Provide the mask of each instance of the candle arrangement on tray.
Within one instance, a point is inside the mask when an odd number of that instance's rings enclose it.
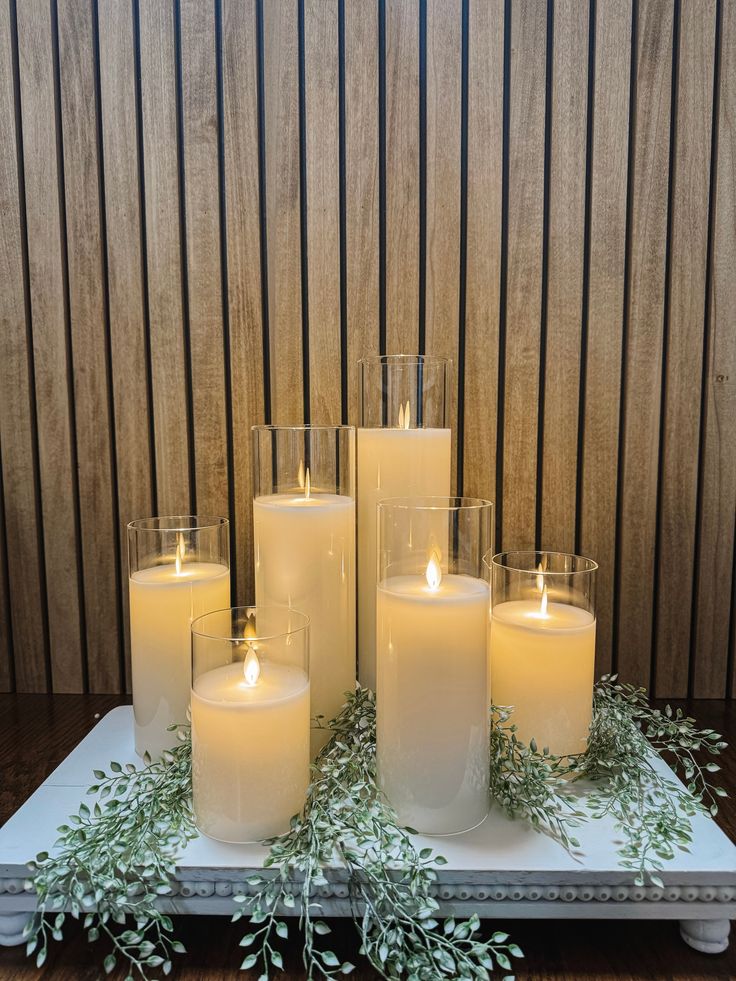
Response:
[[[244,968],[260,966],[262,980],[283,964],[275,942],[289,933],[284,913],[299,912],[308,976],[334,977],[353,969],[320,941],[330,930],[318,917],[316,893],[328,867],[341,866],[352,891],[363,953],[385,977],[484,977],[495,964],[505,970],[520,952],[503,934],[482,935],[478,918],[440,923],[433,891],[441,855],[415,845],[414,834],[458,835],[483,823],[493,803],[575,849],[574,828],[611,810],[623,824],[622,866],[656,883],[662,863],[689,840],[689,816],[714,809],[719,790],[708,783],[716,764],[698,765],[692,752],[715,755],[724,748],[718,734],[697,730],[691,719],[650,709],[643,693],[606,678],[594,686],[596,564],[591,559],[554,551],[493,551],[493,503],[450,495],[449,362],[426,356],[380,356],[360,362],[362,426],[255,426],[252,445],[255,605],[231,609],[227,519],[183,515],[140,519],[128,525],[135,746],[144,763],[95,773],[93,810],[84,805],[62,832],[53,854],[41,854],[32,869],[39,909],[28,931],[28,949],[43,964],[50,936],[59,939],[66,909],[84,918],[90,941],[105,933],[113,944],[105,970],[122,958],[144,979],[159,967],[166,973],[180,945],[156,904],[176,873],[176,857],[197,832],[230,844],[266,841],[271,850],[262,874],[250,878],[251,895],[236,897],[236,916],[251,917]],[[652,750],[667,753],[689,781],[687,789],[661,778],[646,762]],[[594,783],[583,801],[575,789],[582,777]]]

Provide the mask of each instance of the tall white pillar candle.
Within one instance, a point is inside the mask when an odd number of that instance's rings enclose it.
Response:
[[[224,518],[209,526],[178,531],[162,526],[168,519],[143,519],[129,526],[131,568],[129,590],[132,683],[136,751],[140,756],[147,752],[155,759],[177,743],[176,733],[167,731],[169,725],[186,723],[191,689],[191,621],[202,614],[230,606],[230,574],[227,562],[227,523]]]
[[[310,617],[311,679],[311,711],[313,716],[322,715],[327,722],[336,715],[345,701],[345,693],[354,690],[356,676],[355,643],[355,502],[350,496],[310,492],[308,497],[306,493],[276,494],[257,497],[254,502],[255,593],[258,606],[288,606]],[[328,738],[330,732],[314,730],[312,735],[313,753],[317,752]]]
[[[450,493],[451,475],[451,430],[446,428],[362,428],[357,431],[358,573],[358,661],[360,683],[366,687],[376,689],[376,630],[377,504],[387,498],[431,495],[447,497]]]

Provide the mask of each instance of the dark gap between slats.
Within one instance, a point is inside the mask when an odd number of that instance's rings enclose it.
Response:
[[[679,94],[679,52],[681,9],[680,0],[675,0],[673,24],[671,88],[669,157],[668,166],[668,186],[665,257],[662,351],[659,433],[656,500],[654,558],[654,574],[652,587],[652,633],[651,637],[649,691],[656,695],[657,665],[657,633],[659,624],[658,603],[660,592],[660,567],[662,544],[664,465],[665,467],[665,425],[667,402],[667,388],[671,307],[671,265],[672,233],[676,172],[677,120],[677,106]]]
[[[2,451],[2,444],[0,443],[0,558],[2,564],[4,580],[4,587],[3,591],[5,606],[7,613],[6,623],[7,639],[7,647],[5,654],[8,663],[9,679],[8,690],[13,693],[16,689],[15,664],[14,660],[15,654],[15,648],[13,632],[13,622],[10,583],[10,576],[8,555],[6,509],[4,491],[4,485]]]
[[[346,205],[346,111],[345,78],[345,0],[338,0],[338,130],[339,152],[339,251],[340,285],[339,297],[340,307],[340,341],[341,361],[340,365],[341,393],[341,421],[343,425],[348,424],[348,402],[349,370],[354,372],[354,366],[348,366],[348,318],[347,295],[347,228]]]
[[[552,101],[554,34],[554,0],[547,0],[545,87],[545,119],[544,142],[543,187],[542,267],[541,272],[540,332],[539,351],[538,404],[536,479],[535,522],[535,547],[538,551],[542,546],[543,485],[543,473],[545,417],[546,376],[549,276],[550,196],[551,149],[552,129]]]
[[[629,99],[629,134],[627,174],[625,249],[622,328],[621,367],[617,467],[617,494],[615,524],[615,547],[612,622],[612,674],[618,671],[618,654],[621,578],[621,529],[623,505],[623,482],[622,478],[624,454],[624,428],[626,417],[628,334],[629,324],[629,298],[631,283],[631,258],[632,244],[631,237],[633,210],[633,192],[635,148],[638,40],[638,0],[633,0],[632,9],[630,86]]]
[[[263,0],[256,0],[257,74],[258,142],[259,225],[260,250],[262,337],[263,361],[264,416],[266,424],[270,424],[272,420],[271,400],[270,353],[270,337],[268,291],[268,274],[266,180],[265,115],[265,52],[263,6]]]
[[[458,397],[456,458],[457,462],[457,495],[462,496],[464,492],[464,440],[465,418],[465,368],[466,346],[467,290],[467,213],[468,191],[469,85],[469,0],[462,0],[461,95],[460,189],[459,291],[458,328],[459,329],[458,348],[457,383]]]
[[[174,35],[175,45],[177,141],[179,225],[183,333],[185,360],[186,406],[188,442],[188,454],[191,514],[197,514],[196,454],[194,418],[193,376],[189,298],[186,201],[185,188],[183,73],[181,42],[181,13],[180,0],[174,0]]]
[[[386,0],[378,0],[378,126],[379,148],[379,353],[385,354],[387,342],[386,306],[386,239],[387,235],[386,222],[387,218],[386,213]]]
[[[229,274],[227,244],[227,216],[225,154],[225,123],[224,100],[222,0],[215,0],[215,45],[218,154],[218,183],[221,298],[224,361],[224,379],[226,414],[227,470],[229,524],[230,570],[231,602],[236,603],[238,569],[236,548],[237,542],[237,523],[240,516],[236,514],[235,499],[233,413],[232,379],[231,374],[231,338],[229,308]]]
[[[303,410],[304,422],[308,424],[311,418],[310,403],[309,327],[308,246],[308,205],[306,148],[306,79],[305,56],[305,19],[304,0],[298,0],[298,114],[299,148],[300,200],[301,321],[302,339],[303,394]]]
[[[108,247],[108,230],[106,209],[105,178],[101,92],[101,78],[98,0],[93,0],[92,17],[95,101],[96,144],[98,163],[98,189],[102,283],[104,322],[104,341],[111,485],[112,505],[112,529],[118,648],[119,691],[125,692],[125,662],[123,588],[121,567],[120,508],[119,501],[117,447],[115,404],[113,382]]]
[[[427,278],[427,4],[426,0],[419,0],[418,7],[419,28],[418,33],[419,75],[419,117],[418,124],[419,146],[419,258],[418,281],[418,352],[424,355],[426,348],[426,300]],[[417,423],[421,426],[421,400],[417,407],[418,417]]]

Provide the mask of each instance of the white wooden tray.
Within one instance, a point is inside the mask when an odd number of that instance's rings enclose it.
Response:
[[[448,864],[440,868],[437,895],[443,913],[498,918],[603,918],[679,919],[683,938],[696,949],[714,954],[727,948],[730,919],[736,917],[736,848],[711,819],[699,815],[693,822],[694,839],[690,853],[679,853],[663,873],[664,888],[633,885],[633,874],[619,868],[612,822],[592,821],[577,831],[584,855],[576,861],[562,847],[524,824],[494,811],[478,829],[456,837],[420,839],[446,856]],[[107,770],[111,761],[141,763],[134,753],[132,707],[118,707],[103,718],[0,831],[0,945],[22,943],[22,930],[36,902],[25,864],[57,839],[57,828],[78,810],[95,768]],[[181,857],[173,895],[161,900],[163,910],[180,914],[233,914],[232,894],[249,892],[244,879],[261,865],[267,849],[256,845],[227,845],[201,837],[190,842]],[[319,892],[325,916],[350,916],[347,886],[338,868]]]

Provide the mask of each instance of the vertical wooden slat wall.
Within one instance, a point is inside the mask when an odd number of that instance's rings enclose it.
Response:
[[[497,548],[540,546],[581,551],[598,559],[598,667],[671,697],[736,695],[736,277],[736,10],[726,0],[78,0],[0,0],[0,691],[117,691],[130,686],[125,523],[136,516],[196,511],[230,515],[234,599],[252,598],[250,428],[255,423],[358,422],[357,359],[365,354],[426,351],[453,358],[454,477],[457,490],[497,501]]]

